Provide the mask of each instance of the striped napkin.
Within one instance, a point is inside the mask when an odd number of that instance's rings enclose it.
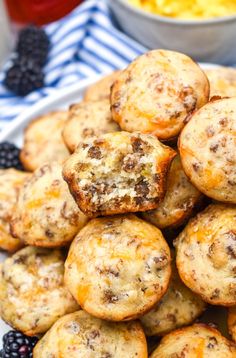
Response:
[[[51,41],[51,48],[48,60],[44,68],[45,78],[45,87],[35,91],[24,97],[15,96],[4,87],[3,83],[4,73],[0,73],[0,129],[3,129],[7,124],[11,120],[45,96],[52,94],[58,89],[79,81],[85,78],[94,76],[95,74],[108,73],[116,69],[124,68],[129,62],[142,53],[146,51],[145,48],[119,31],[115,26],[105,0],[88,0],[84,2],[68,15],[57,21],[44,27]]]

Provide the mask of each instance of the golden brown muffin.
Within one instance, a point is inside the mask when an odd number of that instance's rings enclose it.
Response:
[[[236,257],[236,206],[229,206],[221,204],[213,204],[208,206],[205,210],[189,221],[185,228],[175,241],[175,245],[177,250],[176,262],[179,274],[183,282],[193,291],[198,294],[206,301],[214,305],[218,305],[229,306],[236,305],[236,281],[235,277]]]
[[[61,357],[66,358],[122,358],[126,357],[131,358],[147,358],[147,346],[145,336],[139,322],[118,323],[108,322],[92,317],[82,310],[77,312],[67,315],[58,320],[46,334],[37,344],[34,349],[33,354],[33,358],[46,358],[53,357],[57,358]]]
[[[157,348],[152,354],[150,358],[236,358],[236,347],[234,343],[223,337],[219,331],[209,326],[202,324],[194,324],[194,325],[173,331],[164,337]]]
[[[10,232],[10,227],[9,225],[14,209],[16,203],[19,190],[23,184],[24,180],[31,174],[11,168],[9,169],[0,169],[0,249],[6,250],[10,252],[14,252],[23,246],[23,244],[20,240],[13,237]]]
[[[224,202],[236,203],[236,123],[235,119],[236,115],[236,98],[223,99],[210,102],[194,114],[189,122],[185,127],[182,132],[179,139],[179,149],[183,167],[186,174],[194,185],[202,192],[206,195],[216,200]]]
[[[102,99],[104,100],[92,101],[83,101],[77,104],[71,106],[69,110],[68,119],[65,124],[62,134],[64,140],[66,145],[71,152],[74,152],[78,144],[89,137],[96,136],[106,133],[117,131],[119,131],[119,127],[116,122],[112,120],[110,108],[110,103],[108,99]]]
[[[47,247],[59,247],[68,244],[85,224],[87,220],[84,214],[80,212],[70,193],[67,185],[62,177],[62,166],[57,162],[47,164],[36,170],[24,184],[19,193],[16,209],[11,222],[11,230],[13,235],[19,238],[29,245]]]
[[[52,250],[28,246],[16,253],[5,261],[2,265],[0,273],[0,316],[10,325],[28,335],[32,336],[37,334],[46,332],[53,324],[56,320],[65,314],[76,311],[79,307],[63,283],[64,265],[64,254],[59,250]]]
[[[70,291],[84,310],[98,318],[115,321],[128,320],[134,319],[142,315],[152,308],[161,298],[167,290],[171,272],[169,248],[162,235],[160,230],[133,215],[130,215],[93,219],[80,231],[71,245],[65,265],[65,282]]]
[[[143,213],[143,218],[147,220],[156,226],[162,229],[166,228],[177,227],[179,226],[190,217],[193,211],[197,204],[199,204],[202,199],[203,195],[192,185],[186,176],[183,170],[180,159],[179,155],[173,159],[167,178],[167,190],[164,199],[160,203],[156,209],[149,211]]]
[[[113,119],[119,124],[122,129],[130,132],[137,131],[144,133],[152,133],[162,140],[169,140],[178,136],[185,124],[189,115],[196,109],[201,107],[208,101],[209,95],[209,82],[204,72],[192,59],[185,55],[177,52],[162,50],[153,50],[139,57],[130,64],[118,77],[114,83],[111,93],[111,106]]]
[[[198,296],[186,287],[180,279],[175,263],[175,259],[173,256],[172,265],[172,274],[169,286],[167,292],[154,308],[151,311],[140,318],[143,327],[146,335],[149,336],[157,335],[161,336],[173,330],[182,326],[191,324],[196,318],[202,314],[206,307],[205,302]]]
[[[162,144],[152,135],[146,135],[138,133],[118,132],[106,134],[97,138],[92,138],[82,143],[77,147],[76,151],[66,162],[63,169],[63,175],[69,186],[71,192],[81,210],[87,215],[91,217],[101,215],[110,215],[129,212],[143,211],[155,208],[163,197],[165,193],[166,175],[170,164],[173,158],[176,154],[174,150]]]
[[[64,143],[62,137],[62,130],[65,124],[67,117],[67,112],[58,111],[56,112],[52,112],[45,115],[41,116],[30,122],[25,131],[24,138],[24,144],[20,154],[20,158],[25,168],[30,171],[33,171],[45,164],[47,162],[57,161],[62,162],[69,157],[69,152]]]
[[[236,342],[236,306],[232,307],[230,307],[228,313],[228,325],[229,331],[231,335],[233,340]]]
[[[89,101],[94,100],[96,100],[109,99],[110,95],[111,87],[118,76],[118,75],[122,72],[117,70],[106,76],[92,85],[86,90],[84,95],[84,99]]]
[[[236,96],[236,70],[235,68],[219,66],[220,67],[204,70],[209,80],[210,84],[210,96],[232,97]]]

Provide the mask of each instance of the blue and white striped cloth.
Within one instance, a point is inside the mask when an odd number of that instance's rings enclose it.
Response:
[[[108,73],[116,69],[124,68],[127,64],[137,56],[146,51],[146,49],[122,33],[117,29],[112,21],[110,13],[105,0],[87,0],[68,15],[60,20],[45,26],[45,29],[50,39],[52,45],[49,55],[48,61],[44,68],[45,78],[45,87],[35,91],[24,97],[18,97],[8,91],[3,84],[4,72],[0,73],[0,129],[4,127],[7,123],[43,97],[51,94],[56,90],[81,80],[87,77],[91,77],[95,74],[104,73]]]

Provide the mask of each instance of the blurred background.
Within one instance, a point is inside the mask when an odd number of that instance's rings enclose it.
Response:
[[[23,24],[32,23],[39,25],[43,25],[59,19],[67,14],[81,2],[81,0],[27,0],[6,0],[5,3],[10,17],[14,22]]]
[[[2,33],[1,36],[0,61],[3,62],[7,55],[13,47],[17,36],[17,32],[23,27],[28,24],[34,24],[38,26],[44,25],[59,19],[71,12],[74,8],[80,4],[81,0],[66,0],[68,1],[60,0],[0,0],[0,20]]]
[[[232,0],[184,0],[180,1],[176,0],[97,0],[97,2],[107,2],[116,20],[116,24],[119,28],[130,36],[135,39],[148,48],[166,48],[185,52],[197,60],[202,61],[230,64],[236,62],[236,48],[234,45],[234,36],[236,29],[236,1]],[[9,40],[9,33],[10,29],[14,32],[25,24],[34,24],[38,26],[44,25],[55,21],[67,15],[83,1],[81,0],[2,0],[0,5],[2,37],[1,58],[5,57],[8,49],[12,44]]]
[[[199,62],[234,66],[236,62],[236,48],[235,44],[236,22],[236,0],[230,0],[83,0],[0,0],[0,21],[1,31],[0,54],[0,104],[4,110],[4,114],[0,114],[0,119],[11,120],[30,105],[59,89],[97,74],[105,74],[124,67],[137,56],[149,49],[160,48],[181,51]]]

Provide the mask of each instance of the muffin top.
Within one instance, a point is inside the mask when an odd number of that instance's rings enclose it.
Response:
[[[65,282],[70,291],[84,310],[93,315],[103,319],[117,321],[133,319],[140,316],[152,308],[161,298],[167,290],[171,272],[169,248],[162,235],[160,230],[133,215],[133,214],[93,219],[81,230],[71,245],[65,265]]]
[[[236,123],[235,119],[236,113],[236,98],[229,98],[210,102],[193,114],[190,120],[181,133],[179,140],[179,149],[183,167],[186,174],[194,185],[202,192],[206,195],[218,201],[236,203]]]
[[[94,136],[98,136],[102,134],[117,131],[119,131],[119,127],[116,122],[113,121],[111,114],[110,107],[110,103],[108,99],[102,99],[104,100],[90,101],[83,101],[77,104],[72,105],[69,110],[68,114],[68,118],[63,129],[62,134],[66,145],[72,153],[80,143],[90,137]]]
[[[185,55],[177,52],[165,50],[153,50],[142,55],[136,59],[124,70],[119,75],[112,86],[111,97],[111,106],[113,119],[119,124],[122,129],[130,132],[137,131],[144,133],[151,133],[155,135],[160,139],[167,140],[177,137],[184,126],[189,116],[193,111],[202,106],[208,101],[209,95],[209,82],[204,72],[192,59]]]
[[[179,329],[170,333],[163,338],[160,343],[156,350],[152,353],[151,358],[172,358],[176,357],[198,358],[202,357],[217,358],[234,358],[236,355],[236,348],[235,344],[223,337],[220,332],[213,328],[203,324],[193,324],[195,325],[180,329]]]
[[[59,250],[52,250],[28,246],[14,254],[13,256],[8,258],[3,262],[0,273],[0,314],[3,319],[13,327],[23,332],[27,335],[33,336],[47,331],[57,319],[67,313],[73,312],[79,308],[77,303],[64,285],[63,279],[64,273],[64,264],[65,256],[63,252]]]
[[[82,310],[65,316],[58,320],[54,325],[36,345],[33,352],[34,358],[57,357],[86,358],[84,357],[95,358],[119,358],[123,357],[136,358],[147,358],[147,346],[145,337],[140,323],[135,321],[126,323],[117,323],[104,321],[91,316]]]
[[[23,147],[20,154],[20,158],[25,168],[30,171],[34,171],[35,170],[43,165],[48,162],[57,161],[61,163],[69,157],[69,152],[64,143],[62,137],[62,130],[65,124],[67,117],[67,111],[55,111],[39,117],[29,123],[25,130]]]
[[[201,296],[205,301],[215,305],[231,306],[236,304],[236,281],[235,277],[236,259],[236,247],[235,243],[236,237],[236,207],[219,204],[212,204],[191,220],[188,223],[182,232],[175,241],[177,252],[176,262],[179,274],[184,283],[192,290]]]
[[[85,224],[87,219],[83,213],[79,210],[70,193],[67,185],[62,176],[62,167],[57,161],[43,166],[38,169],[25,181],[23,186],[20,191],[14,214],[11,223],[11,228],[13,235],[19,238],[29,245],[47,247],[59,247],[68,244]]]

